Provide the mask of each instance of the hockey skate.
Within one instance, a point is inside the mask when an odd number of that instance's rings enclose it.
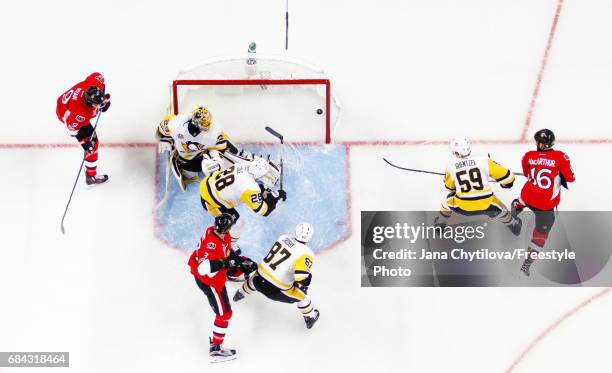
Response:
[[[534,261],[535,260],[531,258],[527,258],[523,263],[520,270],[525,276],[529,277],[530,275],[530,268]]]
[[[223,348],[222,345],[213,344],[211,340],[209,353],[210,357],[210,363],[214,363],[232,360],[236,359],[236,350]]]
[[[522,208],[517,208],[517,205],[520,205],[519,201],[516,197],[511,203],[511,215],[513,218],[517,218],[518,215],[522,212],[524,207]]]
[[[100,184],[107,182],[109,178],[108,175],[97,175],[93,176],[86,176],[85,183],[89,186]]]
[[[316,308],[314,311],[315,315],[314,317],[306,316],[304,316],[304,318],[306,325],[307,329],[311,329],[319,318],[320,313]]]
[[[236,302],[237,302],[245,298],[245,295],[239,288],[234,295],[233,297],[233,301]]]
[[[507,225],[508,229],[516,236],[518,236],[520,234],[522,226],[522,221],[520,218],[516,217],[515,217],[513,222],[511,224]]]

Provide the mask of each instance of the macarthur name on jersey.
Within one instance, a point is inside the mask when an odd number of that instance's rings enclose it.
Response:
[[[299,282],[304,280],[309,276],[314,260],[314,256],[311,249],[294,238],[288,235],[282,235],[274,244],[266,256],[258,266],[258,272],[266,280],[282,290],[290,290],[293,286],[294,282]]]
[[[450,162],[446,169],[444,181],[445,186],[450,192],[454,193],[454,206],[466,211],[477,211],[486,210],[490,205],[494,197],[493,191],[490,185],[489,178],[499,182],[502,187],[511,187],[516,176],[509,170],[487,157],[481,156],[475,156],[462,159],[455,159]]]

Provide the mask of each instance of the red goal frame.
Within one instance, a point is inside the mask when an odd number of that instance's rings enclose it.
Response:
[[[178,114],[178,86],[214,85],[221,86],[228,85],[325,85],[325,144],[331,144],[331,85],[329,79],[204,79],[200,80],[194,79],[188,79],[186,80],[174,80],[172,84],[172,102],[174,114]]]

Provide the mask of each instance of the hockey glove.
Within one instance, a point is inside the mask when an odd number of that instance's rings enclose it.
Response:
[[[561,173],[559,173],[560,179],[560,185],[566,189],[569,189],[568,186],[567,182],[563,174]]]
[[[268,188],[266,188],[263,193],[263,197],[265,201],[269,198],[274,198],[277,202],[279,199],[286,202],[287,194],[284,190],[282,190],[274,191]]]
[[[240,265],[240,268],[242,272],[246,275],[248,275],[254,271],[258,269],[257,263],[248,258],[245,258]]]
[[[514,183],[514,181],[511,182],[506,184],[500,184],[501,187],[507,189],[513,188],[512,187]]]
[[[111,105],[110,98],[110,94],[107,93],[105,96],[104,100],[100,109],[102,112],[106,112],[110,106]]]
[[[232,269],[239,268],[243,262],[244,260],[241,256],[237,254],[234,250],[230,250],[230,252],[228,256],[224,261],[224,268],[227,269]]]
[[[238,257],[240,256],[236,256],[232,257],[230,254],[224,261],[223,259],[223,264],[222,268],[225,269],[229,270],[236,269],[240,267],[242,263],[242,258]]]

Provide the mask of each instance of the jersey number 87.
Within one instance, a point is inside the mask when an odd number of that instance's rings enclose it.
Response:
[[[276,242],[271,249],[267,255],[263,260],[272,270],[276,269],[278,265],[287,260],[292,254],[285,248],[284,248],[280,242]],[[271,263],[276,257],[278,253],[280,256],[280,258],[272,263]]]

